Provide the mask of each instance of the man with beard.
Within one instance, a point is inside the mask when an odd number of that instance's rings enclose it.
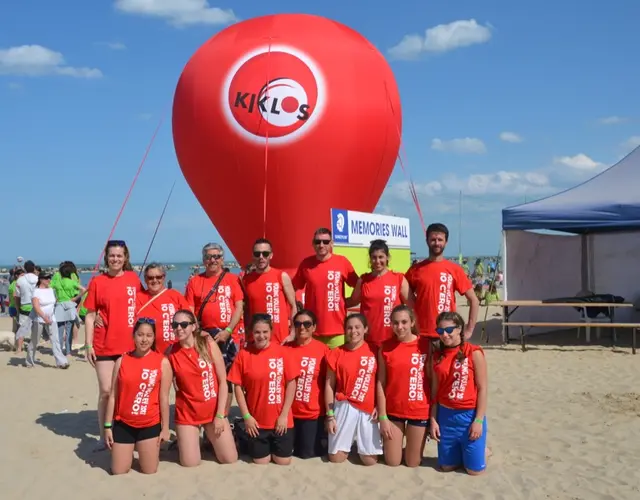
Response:
[[[470,307],[469,314],[464,333],[465,339],[469,339],[472,335],[476,323],[479,307],[479,302],[474,292],[472,284],[462,267],[444,257],[443,253],[447,243],[449,234],[448,228],[443,224],[435,223],[428,226],[426,233],[426,240],[429,250],[429,257],[423,261],[415,264],[407,271],[406,277],[414,296],[415,309],[421,335],[434,339],[438,338],[436,331],[436,317],[443,311],[456,311],[456,300],[455,293],[463,295],[468,299]]]

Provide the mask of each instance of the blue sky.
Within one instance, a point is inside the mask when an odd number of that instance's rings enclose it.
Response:
[[[439,0],[435,1],[326,0],[301,10],[339,20],[363,34],[387,56],[398,82],[403,108],[404,162],[413,176],[427,222],[440,221],[451,226],[450,253],[458,252],[458,192],[463,191],[463,253],[495,254],[499,248],[501,208],[551,194],[587,179],[621,158],[640,142],[640,70],[634,60],[640,5],[637,1],[597,2]],[[300,2],[276,0],[261,5],[231,0],[68,0],[63,3],[40,0],[26,0],[3,7],[0,17],[0,160],[4,225],[0,246],[0,263],[12,263],[18,254],[45,263],[71,258],[79,262],[96,261],[155,127],[171,103],[176,83],[184,64],[200,45],[235,18],[243,19],[272,13],[301,11]],[[151,255],[155,259],[167,261],[197,260],[202,243],[220,239],[183,178],[176,162],[168,114],[115,234],[130,243],[135,261],[143,258],[170,187],[177,180],[176,189]],[[419,255],[425,251],[415,207],[410,203],[403,174],[398,164],[378,207],[379,211],[412,218],[413,247]]]

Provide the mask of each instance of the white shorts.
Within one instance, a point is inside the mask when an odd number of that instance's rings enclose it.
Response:
[[[382,442],[378,423],[372,421],[371,415],[363,411],[356,408],[346,401],[336,401],[334,408],[336,421],[336,434],[328,434],[328,454],[335,454],[338,452],[350,452],[354,440],[356,440],[358,454],[363,455],[383,455]]]

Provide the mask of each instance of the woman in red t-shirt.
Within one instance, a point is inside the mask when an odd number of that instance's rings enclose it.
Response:
[[[427,383],[426,371],[429,348],[429,341],[425,338],[420,338],[413,311],[407,305],[399,305],[392,310],[391,321],[395,337],[383,343],[378,355],[377,406],[381,434],[383,438],[385,461],[390,466],[397,466],[402,463],[403,453],[403,442],[406,438],[406,447],[404,451],[405,464],[409,467],[418,467],[421,462],[427,435],[429,411],[429,393]]]
[[[360,313],[348,315],[344,323],[345,339],[346,343],[327,354],[327,372],[325,389],[326,413],[326,426],[328,433],[328,454],[330,462],[341,463],[347,459],[354,440],[357,441],[358,453],[364,465],[374,465],[383,451],[379,428],[376,418],[375,401],[375,392],[377,364],[375,348],[365,341],[368,328],[366,317]]]
[[[228,393],[225,364],[220,349],[215,341],[207,334],[203,335],[191,310],[185,309],[176,311],[171,325],[179,341],[173,345],[168,356],[174,373],[176,390],[175,416],[176,432],[181,466],[190,467],[199,465],[201,460],[200,441],[200,425],[211,443],[218,462],[225,464],[236,462],[238,456],[232,432],[225,412]]]
[[[91,279],[84,305],[88,312],[85,319],[85,358],[96,369],[99,386],[98,414],[100,433],[102,438],[105,411],[111,389],[112,375],[116,361],[125,353],[134,349],[132,333],[135,322],[136,296],[143,288],[136,273],[132,271],[129,251],[125,242],[121,240],[109,240],[104,250],[104,261],[107,271]],[[104,449],[104,443],[100,442],[97,449]],[[96,322],[98,316],[100,321]]]
[[[326,374],[326,356],[330,349],[322,342],[313,338],[317,322],[315,314],[308,310],[302,309],[295,314],[293,321],[295,332],[294,342],[288,344],[293,365],[299,375],[296,384],[296,391],[292,409],[295,429],[294,456],[304,459],[326,455],[326,433],[324,427],[324,393]]]
[[[470,475],[481,475],[486,468],[486,443],[487,429],[486,414],[488,386],[486,361],[481,347],[467,343],[464,338],[464,320],[457,312],[442,312],[437,319],[437,332],[440,337],[440,348],[432,354],[431,394],[435,396],[431,406],[430,417],[430,436],[438,441],[438,464],[445,473],[463,466]]]
[[[168,350],[177,340],[171,325],[175,312],[182,309],[188,309],[189,306],[185,298],[178,290],[165,288],[165,268],[159,263],[150,263],[145,267],[144,278],[147,289],[137,294],[136,309],[136,316],[152,317],[155,321],[157,331],[156,348],[159,353],[166,354]]]
[[[154,319],[141,317],[136,322],[133,335],[135,350],[125,354],[116,361],[112,379],[111,389],[106,410],[104,429],[106,446],[111,450],[111,474],[125,474],[131,469],[134,449],[138,452],[140,468],[144,474],[154,474],[158,469],[160,442],[169,440],[169,393],[173,376],[171,367],[167,359],[155,349],[156,326]]]
[[[293,452],[294,436],[292,406],[296,390],[295,380],[298,374],[291,361],[290,349],[271,341],[273,326],[270,315],[264,314],[254,314],[251,320],[252,341],[245,349],[240,351],[232,366],[227,379],[234,384],[234,393],[244,421],[246,432],[249,437],[249,454],[255,464],[267,464],[271,461],[278,465],[290,465]]]
[[[394,307],[403,303],[408,303],[410,290],[409,285],[403,274],[389,269],[390,252],[387,243],[383,240],[378,239],[371,242],[369,252],[371,272],[364,274],[360,277],[352,294],[347,300],[347,307],[351,308],[360,304],[360,312],[366,316],[369,324],[369,331],[367,337],[367,341],[379,348],[383,342],[393,337],[391,325],[391,313]]]

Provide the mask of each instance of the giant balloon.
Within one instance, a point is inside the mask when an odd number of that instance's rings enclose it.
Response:
[[[279,14],[247,20],[224,29],[201,46],[185,66],[175,92],[173,108],[173,135],[177,158],[188,184],[236,258],[243,264],[250,261],[254,239],[265,236],[274,244],[274,264],[282,268],[295,268],[301,260],[312,252],[311,241],[315,228],[330,225],[330,208],[373,212],[393,169],[400,144],[401,110],[397,86],[391,69],[379,51],[359,33],[337,22],[316,16],[297,14]]]

